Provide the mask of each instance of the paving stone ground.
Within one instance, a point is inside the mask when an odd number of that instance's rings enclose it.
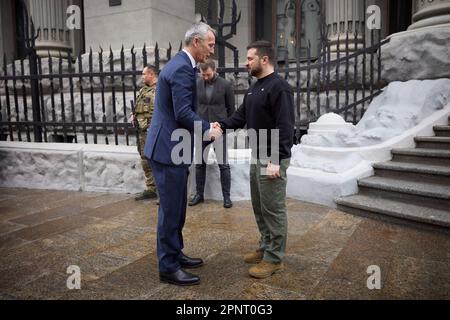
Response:
[[[206,265],[194,272],[201,277],[201,284],[194,287],[178,287],[159,282],[156,255],[156,237],[157,207],[154,201],[136,202],[133,195],[40,190],[0,189],[0,299],[220,299],[257,300],[262,299],[283,300],[326,299],[450,299],[450,231],[408,226],[351,215],[326,207],[288,199],[289,231],[285,271],[267,279],[258,280],[248,277],[248,266],[243,261],[244,254],[255,249],[258,234],[250,202],[236,202],[232,209],[224,209],[221,202],[209,201],[188,210],[184,234],[186,255],[204,258]],[[67,289],[67,268],[73,264],[81,268],[81,290]],[[379,265],[381,272],[381,290],[367,289],[368,266]]]

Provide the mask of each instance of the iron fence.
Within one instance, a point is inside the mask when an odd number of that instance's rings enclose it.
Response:
[[[168,49],[152,48],[135,49],[105,52],[101,47],[95,54],[91,48],[88,53],[66,58],[49,56],[45,59],[36,55],[35,40],[38,34],[32,22],[24,28],[32,33],[25,36],[26,57],[8,64],[5,54],[0,75],[0,139],[9,141],[46,142],[100,143],[120,145],[135,144],[135,130],[128,120],[131,110],[131,101],[135,100],[140,86],[140,75],[144,66],[150,61],[160,70],[171,58],[174,51],[170,43]],[[325,113],[333,112],[356,124],[364,114],[369,103],[378,95],[385,84],[381,78],[381,48],[388,40],[381,41],[381,30],[370,31],[370,45],[366,45],[366,33],[362,35],[362,43],[350,51],[350,33],[343,39],[338,38],[336,50],[332,50],[328,27],[323,23],[321,31],[319,58],[311,58],[311,44],[307,44],[307,60],[300,60],[300,53],[294,61],[277,57],[277,72],[292,84],[296,105],[296,128],[295,143],[299,143],[309,124]],[[220,15],[217,23],[212,23],[213,27],[218,30],[219,74],[233,82],[235,87],[236,101],[240,102],[253,79],[248,75],[247,69],[239,66],[239,51],[228,42],[236,32],[236,26],[240,19],[235,1],[233,2],[231,23],[224,23],[224,0],[219,0]],[[233,66],[226,66],[225,47],[233,52]],[[224,34],[224,28],[231,28],[229,34]],[[359,38],[357,33],[351,36]]]

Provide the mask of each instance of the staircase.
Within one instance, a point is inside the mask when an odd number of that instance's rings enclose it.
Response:
[[[435,137],[415,137],[416,149],[392,149],[393,158],[391,161],[374,165],[375,175],[358,181],[359,193],[355,195],[335,199],[339,209],[346,212],[371,216],[375,215],[382,218],[390,217],[395,220],[408,221],[450,228],[450,118],[447,126],[434,126]]]

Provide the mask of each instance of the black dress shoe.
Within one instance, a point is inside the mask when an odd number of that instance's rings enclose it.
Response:
[[[229,197],[225,197],[227,198],[224,198],[224,208],[232,208],[233,204],[230,198]]]
[[[194,206],[200,203],[204,202],[204,198],[203,195],[196,194],[191,200],[188,205],[190,206]]]
[[[159,273],[160,281],[164,283],[175,284],[173,285],[184,286],[189,286],[196,285],[200,283],[200,277],[196,276],[181,269],[173,273],[165,273],[161,272]]]
[[[179,260],[179,262],[182,268],[191,269],[197,268],[203,266],[204,263],[202,259],[198,258],[191,258],[183,254]]]

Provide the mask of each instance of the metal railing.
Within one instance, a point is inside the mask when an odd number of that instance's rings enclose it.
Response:
[[[28,57],[8,64],[5,54],[0,74],[0,140],[46,142],[100,143],[120,145],[135,144],[135,130],[128,120],[131,110],[130,100],[135,100],[140,84],[140,76],[144,65],[151,61],[159,70],[173,55],[171,44],[167,50],[159,48],[157,43],[155,48],[138,50],[134,48],[114,53],[111,48],[107,54],[101,49],[96,54],[91,50],[86,54],[65,58],[61,56],[44,58],[37,56],[34,42],[38,35],[31,20],[30,26],[31,34],[23,39]],[[311,122],[316,121],[323,113],[333,112],[356,124],[364,114],[368,105],[381,91],[385,84],[381,78],[381,48],[388,40],[381,41],[381,30],[371,30],[370,45],[366,46],[366,35],[362,35],[362,44],[350,50],[350,38],[347,32],[345,39],[338,39],[336,50],[332,52],[327,26],[323,25],[321,29],[319,58],[311,58],[311,43],[307,47],[307,58],[301,61],[298,53],[295,60],[278,60],[277,72],[291,83],[295,97],[296,109],[296,132],[295,143],[299,142]],[[220,53],[218,73],[235,83],[236,101],[240,102],[252,80],[245,68],[239,66],[238,49],[227,42],[236,32],[236,26],[239,21],[236,4],[233,0],[232,19],[230,23],[224,23],[224,1],[220,0],[221,8],[219,22],[212,25],[219,31],[217,41]],[[225,47],[233,52],[233,68],[225,65]],[[231,32],[225,35],[222,30],[226,27],[231,27]]]

